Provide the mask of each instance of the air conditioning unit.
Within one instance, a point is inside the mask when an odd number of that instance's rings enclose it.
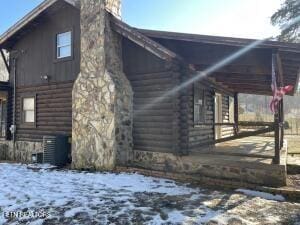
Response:
[[[67,164],[68,160],[68,154],[70,150],[70,145],[68,141],[68,136],[59,135],[57,136],[44,136],[43,139],[43,163],[46,163],[57,166],[63,166]]]

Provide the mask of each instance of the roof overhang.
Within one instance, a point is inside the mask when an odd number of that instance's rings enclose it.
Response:
[[[42,14],[53,6],[57,3],[61,4],[63,1],[63,3],[67,3],[75,7],[78,7],[76,3],[76,0],[45,0],[24,17],[11,27],[4,33],[0,36],[0,48],[5,48],[7,42],[28,25],[33,22]]]
[[[123,22],[117,18],[110,14],[110,19],[112,27],[113,30],[134,43],[150,52],[160,58],[167,61],[177,60],[181,61],[182,59],[180,56],[165,47],[157,42],[154,41],[148,37],[139,32],[134,28]]]
[[[272,58],[275,53],[277,58],[276,62],[278,73],[282,78],[282,85],[294,85],[294,92],[288,94],[292,95],[296,92],[299,80],[300,66],[300,44],[290,43],[286,43],[275,41],[261,41],[258,45],[246,52],[234,61],[226,64],[209,74],[208,79],[217,83],[232,92],[267,95],[272,95],[271,84],[271,78]],[[160,31],[137,29],[138,31],[157,42],[179,54],[188,64],[193,64],[196,71],[205,71],[229,56],[243,48],[259,41],[252,39],[247,39],[190,34]]]

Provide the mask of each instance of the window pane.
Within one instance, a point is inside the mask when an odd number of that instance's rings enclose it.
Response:
[[[61,46],[71,45],[71,32],[65,32],[67,33],[58,34],[57,37],[57,43],[58,47]]]
[[[71,56],[71,46],[67,46],[63,47],[59,47],[58,49],[58,53],[57,51],[58,54],[58,56],[57,54],[58,58],[68,57]]]
[[[234,120],[234,98],[229,96],[229,122],[232,122],[233,124]]]
[[[24,98],[23,101],[23,109],[24,111],[29,110],[34,110],[34,98]]]
[[[194,85],[194,123],[204,123],[205,121],[205,92],[202,88],[197,85]]]
[[[27,122],[31,123],[35,122],[34,119],[34,111],[25,111],[25,122]]]

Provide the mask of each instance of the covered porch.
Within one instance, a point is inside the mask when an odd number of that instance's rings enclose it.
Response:
[[[294,90],[287,95],[293,95],[297,89],[299,80],[300,48],[297,44],[284,43],[273,41],[261,41],[246,39],[187,34],[145,30],[138,31],[179,55],[190,68],[190,75],[183,78],[183,82],[189,83],[189,80],[194,80],[193,85],[188,85],[181,95],[182,117],[185,122],[180,129],[186,131],[181,133],[181,143],[186,142],[180,146],[187,146],[183,152],[185,156],[180,159],[180,163],[174,161],[175,164],[195,165],[194,172],[206,176],[230,179],[253,183],[275,185],[285,185],[287,144],[284,138],[284,103],[282,99],[277,103],[273,121],[239,121],[239,94],[248,94],[270,96],[270,101],[273,94],[271,84],[275,80],[277,86],[282,87],[293,84]],[[215,102],[218,95],[225,96],[233,99],[233,120],[222,118],[222,109],[220,118],[216,116],[219,106],[211,104],[211,96],[215,96]],[[195,86],[198,82],[204,84],[202,88],[207,90],[199,99],[197,108],[195,108]],[[199,109],[207,113],[203,119],[195,123],[195,114],[186,116],[190,112],[195,113]],[[216,130],[231,130],[225,135],[217,135]],[[209,104],[207,105],[206,95],[210,95]],[[272,79],[272,74],[275,74],[275,79]]]
[[[218,120],[218,106],[214,103],[214,116],[213,121],[202,121],[196,124],[204,129],[212,125],[214,132],[214,140],[209,139],[198,144],[199,150],[195,151],[199,154],[228,155],[268,159],[269,164],[279,164],[285,161],[281,159],[284,145],[284,105],[283,98],[279,101],[274,114],[274,122],[250,121],[239,121],[239,93],[270,96],[270,100],[273,93],[271,88],[272,80],[272,74],[274,74],[277,87],[283,87],[287,85],[293,85],[294,89],[287,95],[294,95],[298,87],[299,76],[300,72],[300,48],[298,44],[285,43],[273,41],[263,41],[225,37],[216,37],[210,36],[179,33],[144,30],[139,31],[180,55],[194,70],[194,76],[200,76],[201,72],[207,75],[200,77],[200,82],[204,82],[215,91],[215,96],[219,93],[222,95],[231,97],[233,100],[233,119],[231,120],[222,118]],[[231,134],[221,135],[216,135],[216,131],[224,129],[232,130]],[[271,135],[272,137],[260,136],[265,134]]]

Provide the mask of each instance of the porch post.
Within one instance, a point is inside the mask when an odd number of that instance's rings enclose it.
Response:
[[[275,128],[274,132],[275,142],[275,151],[274,164],[279,164],[280,162],[280,135],[279,131],[280,133],[279,122],[280,122],[279,117],[279,110],[275,113],[274,118],[274,124]]]
[[[281,128],[280,133],[280,150],[283,146],[284,136],[284,114],[283,103],[283,99],[281,99],[280,104],[280,128]]]
[[[238,122],[239,124],[239,117],[238,102],[238,93],[236,93],[238,92],[234,93],[234,117],[235,129],[235,133],[236,135],[239,131]]]
[[[280,118],[281,104],[279,101],[279,103],[276,107],[274,117],[274,130],[275,148],[275,152],[274,161],[273,159],[274,164],[279,164],[280,162],[280,136],[281,138],[280,131]],[[277,61],[277,51],[274,51],[272,55],[272,74],[278,75],[278,69],[275,68],[278,66]],[[278,77],[279,76],[276,76],[276,81],[277,85],[278,85],[280,81]]]

